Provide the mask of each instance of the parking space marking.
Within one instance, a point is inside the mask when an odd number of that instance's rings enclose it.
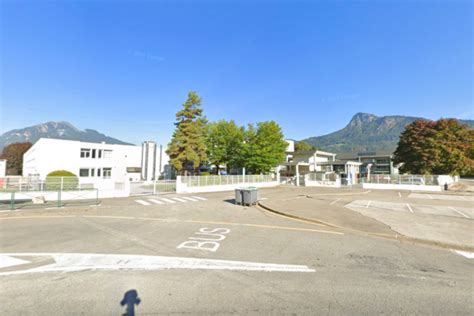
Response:
[[[196,196],[192,196],[192,198],[193,198],[204,201],[208,199],[202,197]]]
[[[146,206],[151,204],[143,200],[136,200],[134,201],[140,204],[145,205]]]
[[[369,207],[371,203],[371,201],[369,200],[366,206],[366,208],[370,208]]]
[[[461,215],[466,218],[471,218],[462,212],[453,207],[449,207],[449,209],[450,209]]]
[[[402,197],[402,196],[401,192],[398,192],[398,196],[401,197]]]
[[[183,203],[187,202],[189,202],[185,200],[177,197],[173,197],[172,199],[180,202],[185,202]]]
[[[413,209],[411,208],[410,204],[407,203],[406,205],[411,213],[414,213]]]
[[[340,200],[342,199],[339,198],[335,200],[330,203],[330,205],[334,205],[336,203]]]
[[[190,197],[181,197],[184,199],[194,202],[199,201],[195,199]]]
[[[163,202],[155,199],[147,199],[150,201],[156,204],[161,204],[159,205],[165,204]]]

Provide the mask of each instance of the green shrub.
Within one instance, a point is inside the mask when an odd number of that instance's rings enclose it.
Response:
[[[78,177],[73,173],[69,171],[65,170],[57,170],[49,173],[46,178],[45,185],[45,190],[56,191],[61,190],[61,181],[62,183],[62,190],[76,190],[78,187]]]
[[[210,174],[210,172],[201,172],[200,175],[203,176],[209,176]]]

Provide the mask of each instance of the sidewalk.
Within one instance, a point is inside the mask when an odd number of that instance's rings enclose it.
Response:
[[[282,214],[351,231],[358,233],[364,233],[388,238],[399,239],[451,248],[474,251],[474,220],[467,219],[406,212],[402,212],[372,207],[356,207],[346,206],[352,201],[366,199],[376,200],[378,198],[382,198],[380,190],[367,195],[367,190],[352,190],[330,189],[318,190],[306,188],[283,190],[276,192],[268,191],[264,193],[266,199],[259,202],[260,206],[272,211]]]

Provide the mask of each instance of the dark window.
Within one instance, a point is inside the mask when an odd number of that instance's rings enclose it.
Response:
[[[83,168],[85,169],[80,169],[80,173],[79,171],[80,177],[89,177],[89,169],[87,169]]]
[[[92,149],[92,153],[91,157],[94,158],[96,157],[96,149]]]

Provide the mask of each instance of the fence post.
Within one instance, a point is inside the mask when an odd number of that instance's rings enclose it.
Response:
[[[99,190],[100,189],[96,188],[96,205],[98,205],[99,201]]]
[[[40,191],[43,192],[44,190],[44,181],[40,181]]]
[[[61,191],[58,191],[57,206],[58,208],[61,207]]]
[[[10,209],[10,210],[14,210],[15,205],[14,200],[15,202],[15,193],[14,190],[11,194]]]

